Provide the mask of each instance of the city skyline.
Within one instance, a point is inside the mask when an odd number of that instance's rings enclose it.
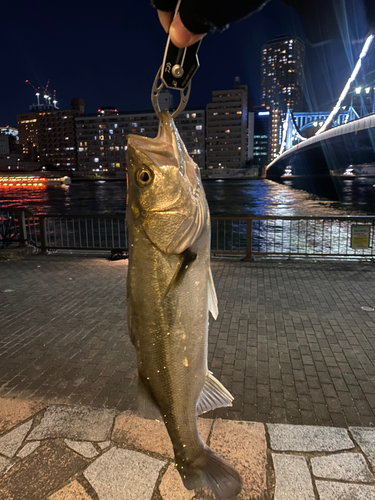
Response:
[[[157,20],[156,14],[146,0],[127,6],[117,0],[109,3],[107,10],[103,12],[96,1],[89,4],[93,6],[88,10],[88,1],[77,6],[70,0],[64,3],[58,0],[52,11],[43,10],[38,2],[32,15],[24,10],[27,2],[19,1],[5,7],[6,14],[0,22],[6,39],[10,41],[9,47],[3,49],[3,66],[7,68],[6,77],[0,81],[0,126],[15,126],[16,114],[28,112],[29,105],[36,101],[33,89],[24,83],[27,78],[35,85],[43,87],[50,78],[50,90],[57,90],[58,107],[68,109],[71,98],[78,97],[85,99],[87,114],[102,106],[116,106],[120,111],[151,110],[150,93],[152,83],[163,54],[166,38]],[[250,98],[254,105],[260,104],[261,46],[267,41],[283,33],[305,38],[298,17],[292,9],[278,1],[274,0],[261,11],[232,26],[226,31],[205,37],[199,53],[201,66],[193,80],[189,107],[205,107],[210,100],[212,91],[231,88],[235,77],[239,76],[242,83],[248,85]],[[314,107],[329,109],[342,87],[350,69],[348,59],[344,54],[344,44],[336,40],[321,47],[306,46],[306,89],[307,101]],[[361,46],[357,44],[350,46],[354,54]],[[355,36],[363,36],[358,27]],[[340,52],[342,57],[333,57]],[[335,68],[331,62],[336,59]],[[322,64],[314,64],[319,59]]]

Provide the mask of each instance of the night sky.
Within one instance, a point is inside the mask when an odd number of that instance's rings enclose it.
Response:
[[[0,125],[16,126],[16,113],[28,112],[28,106],[35,101],[34,90],[24,82],[28,78],[34,85],[43,87],[50,78],[50,89],[57,91],[58,107],[69,108],[72,97],[84,98],[87,114],[103,106],[116,106],[120,111],[151,110],[150,93],[155,75],[161,63],[167,38],[158,21],[156,12],[150,6],[150,0],[69,0],[49,2],[16,0],[11,2],[2,2],[0,25],[1,40]],[[272,0],[263,10],[233,25],[226,31],[205,36],[199,52],[200,67],[193,80],[189,107],[204,107],[210,100],[212,90],[232,88],[235,76],[239,76],[249,87],[249,95],[255,105],[260,105],[260,52],[262,44],[278,35],[286,33],[305,39],[298,15],[279,0]],[[307,46],[305,70],[306,79],[305,88],[307,107],[321,110],[332,108],[348,77],[355,58],[361,49],[361,44],[349,44],[347,36],[343,41],[338,40],[318,47]],[[349,29],[351,38],[361,38],[367,34],[360,10],[355,16],[349,16]],[[175,93],[175,104],[178,98]]]

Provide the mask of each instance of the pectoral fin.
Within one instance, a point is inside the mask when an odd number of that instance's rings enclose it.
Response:
[[[138,411],[141,417],[148,419],[164,421],[163,420],[160,410],[148,388],[147,388],[140,375],[138,373],[138,384],[137,388],[138,406]]]
[[[212,275],[211,268],[209,268],[208,279],[208,308],[212,315],[215,320],[217,319],[218,313],[218,302],[214,284]]]
[[[207,372],[205,383],[197,403],[197,415],[200,415],[216,408],[232,406],[233,397],[227,389],[213,376],[212,372]]]
[[[197,255],[189,249],[186,249],[181,255],[181,259],[177,267],[174,275],[167,287],[164,294],[164,298],[180,283],[181,283],[185,275],[188,270],[191,263],[196,259]]]

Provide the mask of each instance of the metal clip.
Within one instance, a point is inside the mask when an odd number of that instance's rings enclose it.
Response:
[[[151,101],[156,114],[159,118],[161,112],[158,99],[160,92],[165,85],[161,78],[162,66],[159,69],[154,81],[151,94]],[[186,87],[180,91],[180,101],[179,105],[172,114],[173,118],[177,117],[185,108],[187,104],[190,95],[191,85],[191,80]]]
[[[191,87],[191,80],[195,73],[199,67],[199,61],[197,55],[201,41],[196,42],[193,46],[182,49],[177,48],[171,41],[169,36],[168,36],[162,64],[158,71],[152,87],[151,98],[152,104],[157,115],[159,116],[160,110],[158,100],[159,94],[163,87],[180,91],[180,101],[179,105],[172,115],[174,117],[178,116],[185,108],[189,98]],[[180,4],[180,0],[176,8],[175,15],[177,14]]]

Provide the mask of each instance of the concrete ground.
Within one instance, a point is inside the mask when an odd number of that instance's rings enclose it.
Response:
[[[243,499],[270,499],[375,500],[375,431],[371,428],[375,422],[375,266],[371,263],[354,263],[299,261],[261,261],[250,263],[214,259],[212,266],[220,313],[217,322],[211,321],[209,340],[209,367],[235,396],[234,407],[216,411],[201,420],[202,432],[212,447],[232,462],[242,474],[244,483]],[[135,417],[135,354],[127,335],[126,314],[126,261],[111,262],[106,259],[63,255],[35,256],[20,260],[0,261],[0,473],[0,498],[20,500],[107,499],[191,499],[194,495],[183,489],[169,462],[171,456],[162,425]],[[204,493],[197,493],[194,498],[206,498]],[[99,422],[105,430],[95,429]]]

